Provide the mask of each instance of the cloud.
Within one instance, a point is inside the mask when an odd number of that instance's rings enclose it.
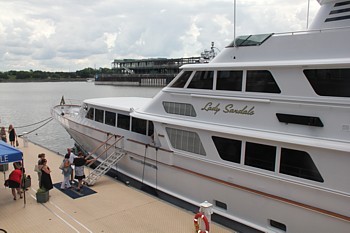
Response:
[[[161,57],[173,58],[177,57],[198,56],[205,49],[209,49],[213,40],[215,47],[222,49],[233,40],[234,33],[233,0],[180,0],[176,1],[156,0],[141,1],[103,0],[99,1],[85,0],[64,0],[58,1],[40,0],[18,0],[14,1],[0,0],[0,6],[2,10],[0,17],[0,71],[5,71],[13,69],[22,70],[72,71],[90,67],[109,67],[113,59]],[[237,0],[236,27],[236,35],[302,30],[306,28],[306,1],[302,0],[285,1],[279,0]],[[314,15],[318,5],[315,0],[310,15]]]

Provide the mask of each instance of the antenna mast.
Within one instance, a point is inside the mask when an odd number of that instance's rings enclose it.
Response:
[[[308,29],[309,19],[310,3],[310,0],[308,0],[307,14],[307,22],[306,29]]]
[[[236,46],[235,40],[236,38],[236,0],[234,0],[234,5],[233,14],[234,18],[233,27],[234,31],[233,32],[234,40],[233,43],[235,48]]]

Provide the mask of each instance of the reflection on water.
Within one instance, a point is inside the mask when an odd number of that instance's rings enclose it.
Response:
[[[106,97],[134,96],[145,97],[152,97],[162,89],[158,87],[125,87],[98,85],[90,82],[43,82],[41,83],[0,83],[0,126],[5,126],[7,129],[9,124],[14,124],[18,135],[35,130],[28,135],[29,140],[60,154],[64,154],[67,147],[71,147],[75,144],[66,131],[54,120],[50,121],[49,123],[38,129],[45,122],[27,127],[21,127],[36,123],[50,117],[50,108],[55,105],[59,104],[62,96],[64,96],[66,100],[70,99],[81,102],[85,99],[91,98]]]

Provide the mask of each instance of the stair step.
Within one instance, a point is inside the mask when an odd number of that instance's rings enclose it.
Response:
[[[83,181],[89,185],[92,185],[103,175],[107,173],[110,168],[118,162],[125,154],[126,153],[120,152],[115,152],[110,155],[93,170]]]

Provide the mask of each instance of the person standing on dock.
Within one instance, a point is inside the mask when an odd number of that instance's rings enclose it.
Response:
[[[14,201],[15,200],[17,199],[16,194],[16,190],[19,195],[21,199],[22,197],[21,189],[22,171],[21,166],[18,166],[17,163],[13,163],[14,169],[10,174],[9,177],[9,188],[11,188],[12,193]]]
[[[51,172],[50,168],[47,165],[47,161],[46,159],[42,159],[42,166],[41,170],[42,172],[41,177],[40,188],[44,188],[47,191],[53,188],[53,186],[51,176],[50,174]]]
[[[15,143],[16,137],[17,136],[14,128],[12,124],[10,124],[8,129],[9,139],[11,146],[15,147]]]
[[[7,142],[6,130],[5,127],[1,127],[0,134],[2,142],[3,140],[6,144]]]
[[[71,179],[70,179],[73,184],[74,178],[74,164],[73,162],[74,160],[77,156],[72,152],[71,148],[67,148],[67,154],[65,155],[69,155],[69,162],[71,165],[72,170],[71,175]]]
[[[92,159],[88,160],[86,159],[81,151],[79,151],[78,155],[79,156],[75,158],[73,164],[74,162],[75,168],[75,178],[79,180],[78,181],[77,191],[81,191],[79,190],[81,189],[83,184],[83,180],[85,177],[84,170],[84,166],[88,163],[93,162],[91,161],[96,161],[96,159]]]
[[[44,153],[40,153],[39,155],[38,153],[38,157],[39,159],[37,165],[35,167],[34,171],[36,171],[38,175],[38,178],[39,184],[40,186],[41,178],[42,170],[41,172],[42,166],[42,160],[45,159],[45,155]]]
[[[70,154],[66,154],[63,160],[63,166],[62,173],[64,177],[60,188],[62,189],[71,188],[71,184],[70,184],[69,180],[71,176],[72,170],[71,165],[69,161],[70,156],[68,155]]]

